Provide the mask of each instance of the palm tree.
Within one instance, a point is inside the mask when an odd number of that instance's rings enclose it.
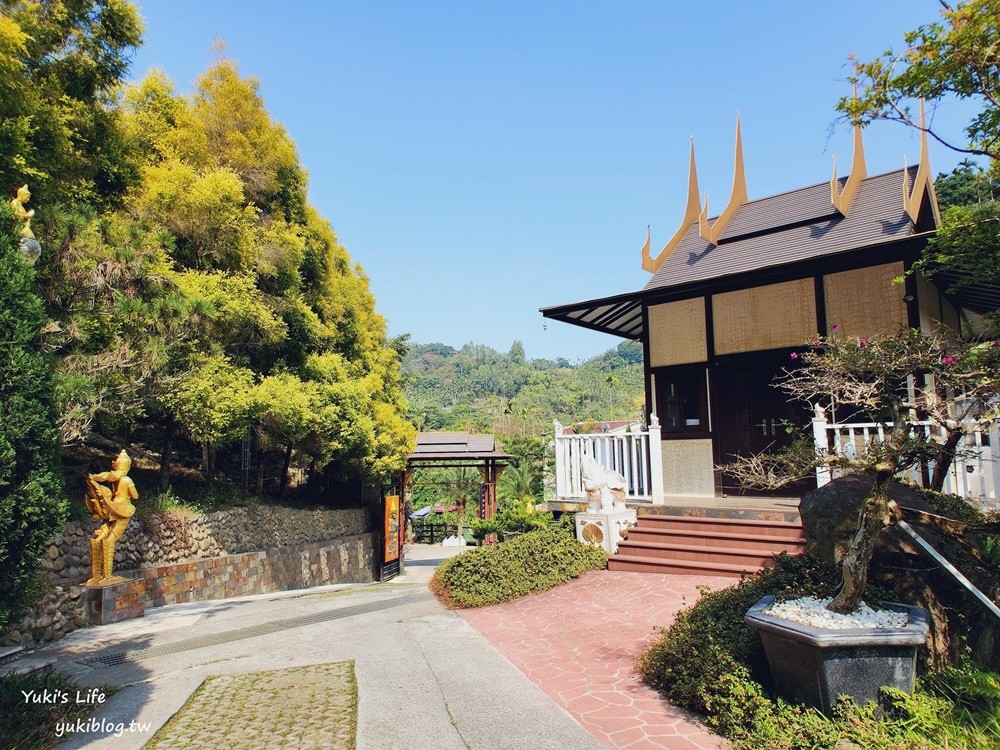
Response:
[[[501,475],[497,488],[498,499],[502,510],[517,508],[521,509],[532,508],[537,501],[536,488],[541,473],[524,463],[520,465],[509,465]]]

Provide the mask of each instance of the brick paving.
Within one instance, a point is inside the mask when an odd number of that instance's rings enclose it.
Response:
[[[352,661],[343,661],[295,668],[207,678],[172,719],[160,729],[146,746],[146,750],[172,750],[176,748],[230,748],[234,750],[266,750],[279,747],[291,750],[353,750],[355,743],[357,707],[357,692]]]
[[[624,750],[712,750],[725,747],[724,741],[701,725],[691,714],[675,707],[644,685],[633,671],[634,659],[657,638],[656,629],[670,625],[678,611],[699,599],[699,586],[717,590],[733,584],[733,578],[634,573],[606,571],[592,572],[553,590],[507,603],[473,610],[460,610],[460,614],[521,671],[606,747]]]

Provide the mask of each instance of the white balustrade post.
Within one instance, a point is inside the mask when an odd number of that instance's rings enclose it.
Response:
[[[817,457],[829,455],[828,434],[828,424],[825,409],[817,403],[814,408],[814,416],[812,420],[814,439],[814,447]],[[816,466],[817,487],[823,486],[831,481],[831,468],[827,466]]]
[[[983,494],[995,503],[990,509],[998,507],[996,502],[1000,497],[1000,422],[994,421],[989,425],[989,469],[990,485]]]
[[[556,493],[557,501],[562,501],[564,497],[567,482],[566,471],[566,460],[565,441],[561,439],[563,430],[562,426],[558,420],[554,420],[554,440],[555,462],[556,484]]]
[[[665,504],[661,440],[661,429],[659,420],[656,414],[652,413],[649,420],[648,437],[650,476],[650,485],[651,503],[656,504]]]

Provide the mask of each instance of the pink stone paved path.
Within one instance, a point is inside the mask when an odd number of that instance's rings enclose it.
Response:
[[[633,672],[634,659],[656,638],[655,628],[669,625],[679,610],[694,603],[699,598],[698,585],[717,589],[733,584],[733,578],[648,574],[604,570],[588,574],[555,589],[515,601],[480,609],[460,610],[460,614],[517,667],[604,745],[623,750],[705,750],[726,747],[723,740],[709,731],[687,712],[675,707],[642,683]]]

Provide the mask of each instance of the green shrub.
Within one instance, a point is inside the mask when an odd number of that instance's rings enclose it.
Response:
[[[29,580],[48,539],[55,535],[66,513],[66,502],[62,484],[51,358],[40,350],[39,331],[46,320],[42,301],[32,289],[34,271],[16,250],[16,222],[9,206],[0,200],[0,329],[3,333],[0,337],[0,582],[0,629],[14,620],[22,608],[32,603],[26,597]]]
[[[952,750],[986,750],[1000,747],[1000,733],[996,725],[998,704],[994,703],[976,713],[969,713],[955,700],[936,694],[920,683],[912,694],[884,687],[878,705],[858,706],[848,700],[839,702],[832,717],[827,717],[814,709],[770,699],[760,684],[752,680],[740,664],[732,672],[723,676],[705,693],[709,709],[706,723],[729,740],[732,750],[813,750],[817,748],[834,748],[840,740],[846,740],[865,750],[935,750],[946,747]],[[958,680],[963,688],[968,686],[966,674]]]
[[[652,647],[638,658],[637,669],[647,684],[661,692],[673,703],[702,713],[706,712],[704,693],[707,686],[714,685],[737,664],[743,664],[756,679],[767,681],[767,667],[759,635],[744,623],[743,618],[747,610],[763,596],[796,594],[822,596],[832,596],[840,577],[832,568],[822,567],[805,556],[790,557],[782,555],[777,558],[776,567],[744,580],[737,585],[704,595],[695,606],[679,613],[674,623]]]
[[[500,522],[497,518],[486,520],[478,518],[471,521],[470,528],[474,537],[481,542],[487,535],[499,533],[502,529]]]
[[[607,554],[602,550],[580,543],[555,527],[546,527],[520,536],[508,541],[467,551],[442,563],[437,569],[431,583],[432,590],[449,606],[464,607],[476,607],[511,600],[532,593],[549,589],[591,570],[603,569],[607,563]]]
[[[486,520],[476,518],[471,523],[472,534],[481,541],[487,534],[519,534],[548,527],[554,524],[553,514],[546,512],[540,512],[522,507],[512,507],[498,514],[494,519]]]
[[[48,749],[67,736],[57,737],[57,725],[61,722],[74,723],[79,719],[84,718],[96,708],[98,704],[76,703],[76,692],[85,690],[69,679],[50,669],[24,674],[9,674],[0,676],[0,747],[22,750]],[[65,703],[60,700],[54,703],[36,703],[25,699],[25,692],[30,695],[32,690],[36,695],[69,696]],[[111,695],[112,689],[103,689],[104,694]]]

